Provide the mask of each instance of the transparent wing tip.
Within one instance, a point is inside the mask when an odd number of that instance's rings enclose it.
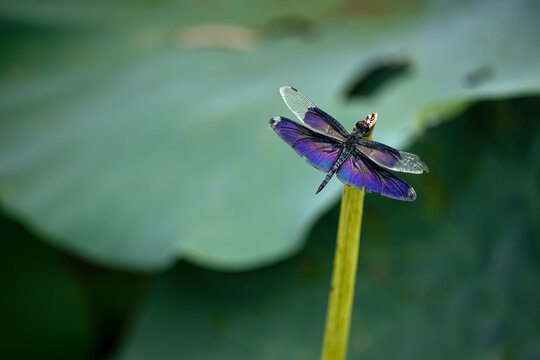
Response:
[[[282,97],[286,96],[286,93],[291,91],[298,92],[298,90],[290,86],[281,86],[279,90]]]
[[[400,161],[401,169],[399,170],[406,172],[420,174],[424,172],[428,173],[429,169],[425,163],[417,155],[401,151],[399,151],[401,159]]]
[[[411,187],[410,187],[407,194],[407,200],[412,201],[414,201],[415,200],[417,195],[416,194],[415,190]]]
[[[272,129],[274,129],[279,122],[281,121],[281,117],[279,116],[275,116],[269,120],[269,127]]]

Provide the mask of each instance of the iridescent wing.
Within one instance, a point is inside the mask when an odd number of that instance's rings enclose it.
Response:
[[[398,200],[411,201],[416,200],[416,194],[413,188],[405,182],[379,166],[372,161],[366,156],[357,150],[353,150],[352,154],[341,166],[337,172],[337,176],[345,185],[353,186],[359,189],[365,187],[367,192],[377,192],[384,196]]]
[[[296,115],[299,120],[314,130],[343,141],[347,139],[348,133],[340,123],[332,117],[320,109],[295,88],[288,86],[284,86],[280,88],[280,93],[284,101],[291,111]]]
[[[424,172],[429,172],[428,168],[424,162],[417,155],[397,150],[384,144],[378,142],[365,140],[359,140],[356,145],[356,149],[358,150],[374,162],[379,165],[390,170],[408,173],[420,174]]]
[[[301,157],[305,158],[308,163],[321,171],[328,172],[336,161],[343,147],[343,143],[330,137],[312,130],[304,126],[286,118],[280,117],[275,117],[270,120],[270,127],[275,131],[277,135],[293,148]]]

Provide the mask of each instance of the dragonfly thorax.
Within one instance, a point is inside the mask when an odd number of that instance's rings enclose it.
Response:
[[[357,142],[362,139],[362,130],[360,129],[356,129],[356,126],[352,133],[348,136],[346,141],[345,142],[345,148],[351,149],[352,150]]]
[[[371,132],[372,126],[365,120],[361,120],[363,121],[358,121],[353,129],[352,134],[356,134],[357,137],[367,136]]]

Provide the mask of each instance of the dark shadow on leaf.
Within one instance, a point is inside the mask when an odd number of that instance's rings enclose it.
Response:
[[[355,76],[353,81],[346,91],[346,99],[357,98],[363,98],[372,96],[378,93],[389,84],[409,74],[411,70],[411,63],[405,59],[396,57],[381,60],[361,69],[358,75]]]

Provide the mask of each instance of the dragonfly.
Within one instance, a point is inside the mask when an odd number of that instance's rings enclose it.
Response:
[[[284,86],[280,88],[280,93],[285,103],[298,119],[300,123],[281,116],[270,118],[269,125],[282,140],[294,149],[297,154],[306,159],[307,163],[319,170],[326,172],[326,176],[316,191],[316,195],[325,187],[335,173],[338,179],[346,185],[360,189],[364,188],[368,192],[376,192],[388,198],[406,201],[415,201],[416,193],[412,187],[388,170],[406,173],[419,174],[430,171],[420,157],[414,154],[398,150],[384,144],[366,139],[371,133],[377,119],[377,113],[373,113],[367,116],[365,120],[357,121],[350,135],[337,120],[319,108],[300,92],[291,86]]]

